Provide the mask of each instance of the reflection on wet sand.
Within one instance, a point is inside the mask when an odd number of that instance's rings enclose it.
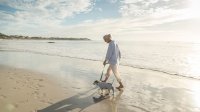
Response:
[[[110,102],[111,107],[112,111],[113,112],[118,112],[118,106],[120,98],[123,92],[123,90],[121,90],[117,95],[116,97],[112,98],[112,100]]]
[[[119,91],[119,92],[116,96],[112,97],[114,96],[102,96],[102,95],[98,97],[93,97],[93,101],[96,103],[103,101],[101,100],[109,99],[109,104],[111,108],[112,112],[118,112],[118,107],[119,101],[123,92],[123,90]]]

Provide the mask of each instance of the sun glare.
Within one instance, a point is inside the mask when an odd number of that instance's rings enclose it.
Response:
[[[200,0],[190,0],[188,12],[187,16],[188,15],[194,17],[200,17],[200,11],[199,13],[200,7],[199,8],[200,4]]]
[[[194,101],[192,101],[198,109],[200,106],[200,99],[199,101],[200,97],[200,94],[199,96],[200,92],[200,90],[199,86],[200,88],[199,84],[196,84],[200,82],[198,82],[196,83],[190,83],[190,87],[193,92],[193,95],[192,100]]]

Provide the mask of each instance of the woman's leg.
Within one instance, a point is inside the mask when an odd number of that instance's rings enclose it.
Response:
[[[120,76],[118,69],[118,65],[117,64],[115,65],[111,65],[111,68],[117,80],[120,85],[120,86],[116,88],[118,89],[123,88],[123,86]]]

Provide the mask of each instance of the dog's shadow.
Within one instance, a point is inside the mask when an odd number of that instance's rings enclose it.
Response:
[[[95,88],[92,89],[88,90],[84,92],[78,94],[63,100],[49,106],[43,109],[39,110],[36,111],[39,112],[65,112],[70,110],[77,109],[77,108],[81,110],[78,111],[81,111],[90,106],[94,104],[95,104],[93,100],[92,99],[92,95],[95,93],[91,91],[97,89]]]

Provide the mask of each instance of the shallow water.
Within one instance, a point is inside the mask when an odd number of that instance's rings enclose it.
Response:
[[[147,42],[125,41],[120,41],[119,44],[120,50],[121,48],[122,56],[121,65],[144,69],[167,73],[167,74],[176,75],[194,78],[200,79],[200,57],[200,43],[194,43],[172,42]],[[87,60],[98,61],[103,61],[106,52],[107,46],[103,41],[62,41],[56,40],[55,43],[50,43],[46,40],[0,40],[0,50],[3,51],[29,52],[55,56],[75,58]]]

